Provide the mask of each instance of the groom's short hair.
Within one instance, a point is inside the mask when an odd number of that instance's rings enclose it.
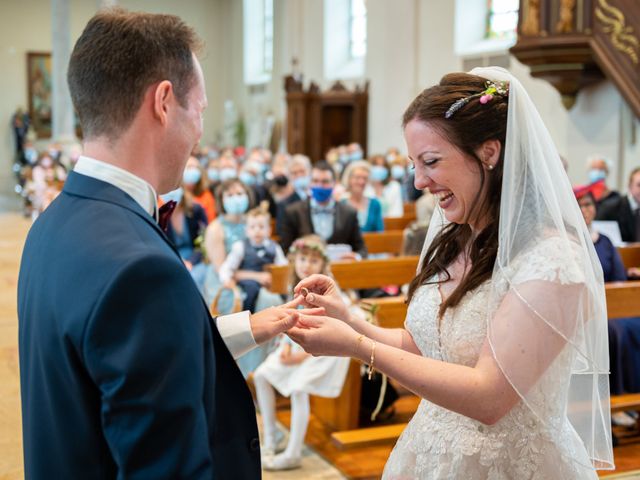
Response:
[[[176,99],[184,107],[188,106],[187,94],[196,82],[193,55],[201,48],[201,42],[194,30],[183,22],[179,17],[171,15],[130,12],[121,8],[112,8],[99,12],[91,18],[75,45],[70,59],[67,78],[73,103],[78,114],[85,138],[104,136],[110,139],[115,139],[130,126],[142,103],[146,89],[155,83],[167,80],[171,82]]]

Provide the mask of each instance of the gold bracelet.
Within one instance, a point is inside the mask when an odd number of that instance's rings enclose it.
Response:
[[[376,343],[373,339],[372,341],[372,345],[371,352],[370,361],[367,373],[368,377],[368,380],[371,380],[374,372],[375,352]]]

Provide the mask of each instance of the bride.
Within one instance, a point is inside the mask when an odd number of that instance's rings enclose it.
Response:
[[[439,209],[432,220],[417,273],[408,290],[408,310],[404,329],[385,329],[349,317],[331,278],[316,275],[302,281],[295,290],[309,306],[324,306],[327,316],[302,316],[289,335],[312,354],[351,356],[394,378],[422,398],[419,408],[397,443],[385,467],[383,479],[597,479],[595,469],[613,469],[610,426],[606,313],[602,273],[591,241],[553,141],[522,85],[504,69],[491,67],[445,76],[439,84],[422,92],[406,110],[403,120],[404,134],[415,171],[415,188],[428,190],[439,198]]]

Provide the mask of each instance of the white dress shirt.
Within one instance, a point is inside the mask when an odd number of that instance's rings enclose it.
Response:
[[[146,181],[128,171],[110,164],[85,156],[80,156],[74,170],[77,173],[108,183],[130,195],[145,211],[157,221],[157,195],[154,188]],[[216,317],[216,324],[222,338],[233,356],[237,358],[257,346],[251,330],[249,310],[234,314]]]

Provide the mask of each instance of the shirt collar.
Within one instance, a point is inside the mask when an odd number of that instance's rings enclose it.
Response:
[[[84,175],[106,182],[120,189],[129,195],[146,211],[157,220],[157,195],[153,187],[143,179],[135,175],[128,171],[113,165],[87,156],[82,155],[79,158],[74,169],[75,172]]]
[[[628,193],[627,196],[632,213],[636,211],[640,206],[638,203],[631,194],[632,193]]]
[[[310,207],[313,209],[327,209],[325,210],[333,209],[335,206],[335,201],[332,197],[330,200],[327,204],[322,204],[322,205],[315,200],[315,198],[311,197],[310,198]]]

